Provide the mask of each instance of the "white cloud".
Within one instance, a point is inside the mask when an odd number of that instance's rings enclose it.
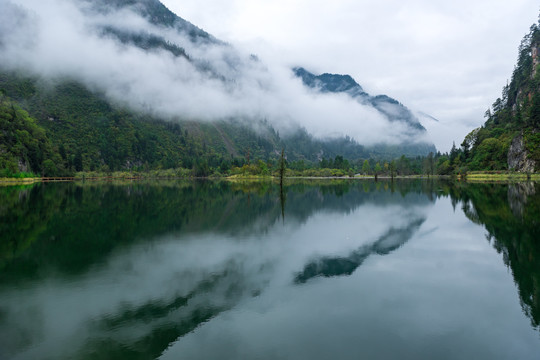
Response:
[[[290,127],[293,121],[317,136],[348,134],[366,145],[380,140],[395,141],[403,130],[388,122],[370,107],[362,107],[343,95],[320,96],[309,92],[291,74],[290,67],[300,65],[313,71],[350,74],[371,94],[385,93],[399,100],[414,111],[422,111],[440,119],[439,123],[426,124],[437,147],[448,151],[453,140],[459,143],[468,132],[482,124],[484,112],[499,94],[514,65],[519,41],[536,19],[537,5],[533,0],[469,2],[464,0],[444,4],[418,0],[405,3],[395,0],[377,2],[342,0],[334,2],[300,0],[254,1],[236,0],[227,3],[211,0],[203,3],[191,0],[178,1],[166,0],[165,4],[179,15],[235,46],[200,46],[172,31],[154,27],[131,11],[107,15],[81,11],[72,0],[0,0],[3,10],[0,15],[0,40],[4,46],[0,58],[4,66],[21,67],[50,76],[73,75],[120,101],[167,116],[203,120],[241,116],[266,118],[279,129]],[[112,39],[98,36],[97,26],[110,25],[127,30],[138,29],[161,36],[184,47],[193,58],[205,60],[218,72],[232,81],[225,82],[202,74],[188,61],[157,50],[150,52],[122,45]],[[251,52],[260,56],[262,63],[249,61]]]
[[[265,118],[280,130],[299,125],[318,137],[348,135],[367,145],[381,141],[392,143],[405,138],[403,127],[391,124],[379,113],[370,107],[361,105],[343,94],[320,95],[307,90],[292,73],[289,63],[280,59],[280,54],[268,54],[260,63],[249,59],[250,52],[228,46],[195,43],[177,32],[151,25],[128,9],[118,13],[104,14],[80,9],[80,3],[68,0],[2,0],[3,10],[0,23],[6,23],[10,19],[17,19],[18,23],[14,31],[6,26],[1,29],[0,38],[3,44],[0,61],[6,67],[27,69],[31,72],[51,77],[73,76],[119,101],[170,118],[183,118],[207,121],[232,117]],[[123,44],[101,33],[102,26],[111,26],[127,31],[137,30],[158,35],[185,48],[195,63],[163,51],[147,51]],[[196,63],[200,59],[228,80],[222,80],[198,70]]]
[[[537,0],[493,0],[438,2],[425,0],[399,1],[340,0],[331,2],[320,0],[236,0],[225,2],[218,0],[199,1],[193,0],[164,0],[165,4],[178,14],[222,39],[258,52],[263,59],[271,58],[284,64],[305,66],[315,71],[350,74],[371,94],[385,93],[399,100],[413,110],[423,111],[440,119],[440,123],[455,130],[452,134],[433,137],[437,147],[444,151],[449,150],[453,140],[460,142],[469,131],[483,123],[483,113],[500,94],[502,87],[510,77],[517,58],[517,48],[521,39],[536,20],[540,9]]]

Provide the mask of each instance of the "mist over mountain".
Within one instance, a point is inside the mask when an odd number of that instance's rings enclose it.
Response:
[[[260,59],[218,39],[171,12],[158,0],[0,0],[2,8],[0,15],[0,70],[3,74],[0,85],[5,95],[21,104],[24,109],[51,133],[70,116],[66,109],[58,110],[50,95],[66,84],[80,84],[89,95],[96,96],[114,111],[129,111],[132,118],[149,118],[167,121],[180,125],[189,123],[190,134],[211,145],[203,129],[232,121],[250,127],[255,136],[268,142],[266,154],[271,154],[282,144],[276,139],[267,135],[277,131],[283,140],[300,136],[311,139],[309,152],[290,149],[300,157],[316,160],[321,154],[334,155],[321,144],[344,139],[355,148],[354,156],[370,157],[367,147],[394,146],[391,156],[424,154],[435,149],[427,139],[426,131],[404,106],[389,97],[371,97],[349,77],[352,87],[346,90],[332,85],[331,78],[323,93],[303,84],[289,67]],[[111,120],[109,113],[78,112],[77,119],[69,118],[70,126],[95,127],[96,118]],[[246,146],[239,147],[221,127],[219,144],[231,155],[245,156]],[[14,79],[32,79],[32,93],[21,92]],[[77,144],[72,139],[68,152],[77,152]],[[67,131],[56,141],[67,141]],[[53,118],[58,123],[53,126],[45,120]],[[68,136],[78,136],[75,131]]]
[[[318,76],[301,67],[298,67],[293,69],[296,76],[302,79],[303,83],[310,88],[315,89],[323,93],[344,93],[356,100],[359,104],[373,107],[377,110],[391,122],[401,122],[408,126],[407,132],[412,136],[419,136],[425,134],[426,130],[412,112],[405,106],[394,99],[386,95],[370,96],[350,75],[331,74],[325,73]]]

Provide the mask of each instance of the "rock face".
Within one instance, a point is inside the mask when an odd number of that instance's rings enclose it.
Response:
[[[27,161],[20,158],[18,161],[18,170],[21,172],[28,172],[30,168],[30,167]]]
[[[535,195],[536,189],[534,183],[530,182],[525,183],[518,183],[509,185],[508,192],[508,202],[512,212],[518,219],[523,219],[525,208],[529,197]]]
[[[520,134],[513,139],[508,152],[508,169],[520,172],[534,172],[535,168],[535,162],[531,159],[528,158],[528,154],[525,148],[524,143],[523,134]]]

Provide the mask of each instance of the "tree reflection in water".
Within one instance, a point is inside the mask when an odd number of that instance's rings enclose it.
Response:
[[[52,184],[0,189],[0,338],[0,357],[30,358],[42,351],[50,351],[45,356],[61,358],[65,354],[79,358],[156,358],[174,341],[243,301],[263,293],[280,266],[290,270],[290,279],[296,284],[303,284],[316,277],[331,277],[349,275],[357,271],[367,258],[374,255],[390,255],[407,243],[425,222],[430,208],[437,198],[449,196],[454,207],[460,206],[470,220],[485,227],[490,241],[512,271],[524,311],[537,329],[540,322],[540,193],[536,184],[468,184],[430,181],[368,182],[339,181],[335,182],[299,182],[286,184],[282,191],[276,183],[184,182],[111,184]],[[370,224],[358,223],[356,230],[356,246],[351,250],[311,253],[308,243],[299,242],[295,250],[304,253],[285,264],[278,240],[283,234],[306,226],[315,216],[337,214],[344,216],[393,209],[396,218],[383,218],[387,223],[372,237],[365,236],[362,227]],[[48,339],[48,330],[61,327],[62,321],[54,318],[55,310],[71,315],[72,331],[55,339]],[[110,292],[102,304],[93,304],[90,298],[104,289]],[[53,307],[59,293],[63,296],[58,302],[72,305],[74,312]],[[37,314],[21,316],[21,309],[31,309]],[[88,302],[78,300],[86,294]],[[335,240],[322,238],[321,243]]]

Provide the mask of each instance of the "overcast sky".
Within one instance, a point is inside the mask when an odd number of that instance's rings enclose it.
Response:
[[[443,151],[448,151],[455,139],[458,146],[467,133],[482,124],[485,111],[501,93],[502,88],[510,77],[517,58],[517,49],[522,38],[537,20],[540,7],[538,0],[456,0],[449,2],[426,0],[384,0],[380,1],[356,0],[227,0],[161,0],[165,5],[178,15],[225,41],[260,56],[263,61],[277,61],[293,66],[301,65],[314,72],[346,73],[352,76],[372,95],[384,93],[399,100],[412,110],[426,113],[438,119],[438,124],[426,119],[420,119],[430,132],[437,147]]]

